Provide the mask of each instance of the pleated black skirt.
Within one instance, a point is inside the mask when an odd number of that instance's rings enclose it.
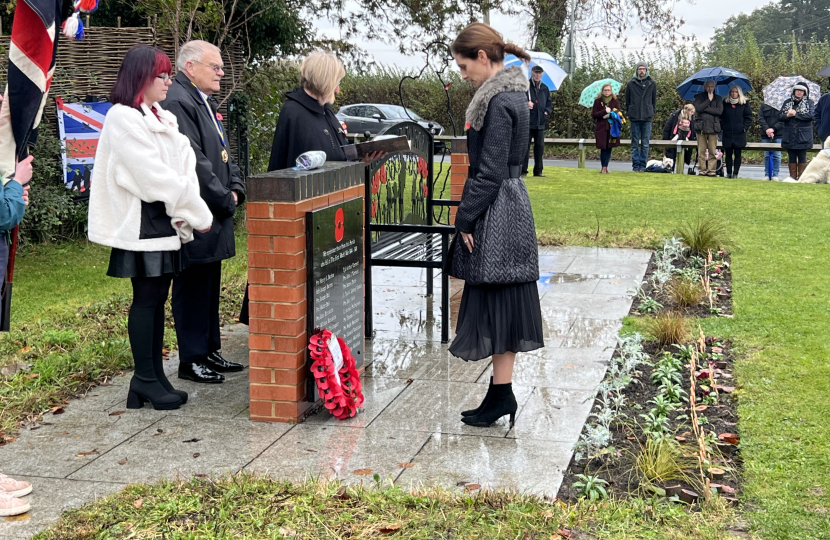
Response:
[[[177,275],[188,267],[187,253],[182,250],[141,252],[123,250],[118,248],[112,248],[107,275],[113,277],[123,278],[144,277],[157,277],[170,274]]]
[[[475,361],[490,357],[494,354],[526,352],[544,347],[541,309],[536,281],[518,284],[473,286],[465,284],[460,305],[455,337],[449,348],[450,354],[468,361]]]

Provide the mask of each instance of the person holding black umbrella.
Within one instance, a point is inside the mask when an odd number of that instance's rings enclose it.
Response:
[[[704,82],[704,91],[696,95],[694,100],[695,114],[694,127],[698,143],[699,176],[717,176],[717,160],[716,153],[718,141],[718,135],[721,131],[720,117],[724,109],[724,103],[723,98],[715,93],[716,82],[710,79]]]

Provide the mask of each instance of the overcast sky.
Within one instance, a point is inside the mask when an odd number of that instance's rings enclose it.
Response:
[[[749,13],[756,8],[769,3],[771,0],[744,0],[740,2],[717,0],[678,0],[675,10],[676,15],[686,21],[682,29],[684,34],[694,34],[700,43],[707,44],[715,29],[720,26],[731,16],[742,12]],[[410,57],[399,54],[394,46],[378,42],[360,41],[359,45],[372,54],[378,63],[407,68],[421,66],[422,58],[418,56]],[[504,35],[521,46],[528,46],[530,40],[527,18],[511,17],[494,12],[491,16],[491,24]],[[597,45],[607,47],[613,52],[638,51],[643,50],[643,41],[633,29],[628,34],[628,40],[625,50],[619,44],[606,40],[596,40]],[[337,30],[332,26],[321,21],[317,29],[329,37],[338,37]]]

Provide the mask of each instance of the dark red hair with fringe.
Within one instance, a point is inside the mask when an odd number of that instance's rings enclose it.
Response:
[[[118,103],[138,109],[143,101],[143,95],[148,86],[153,83],[155,78],[164,73],[172,76],[172,64],[170,59],[164,51],[148,45],[139,44],[132,46],[123,59],[114,85],[110,97],[110,102],[114,104]]]

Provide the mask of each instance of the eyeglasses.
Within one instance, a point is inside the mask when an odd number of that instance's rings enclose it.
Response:
[[[217,75],[220,71],[224,71],[224,67],[223,65],[219,65],[206,63],[199,61],[194,60],[195,63],[199,63],[207,66],[211,68]]]
[[[171,80],[172,78],[170,75],[166,74],[161,74],[156,77],[160,79],[165,83]]]

